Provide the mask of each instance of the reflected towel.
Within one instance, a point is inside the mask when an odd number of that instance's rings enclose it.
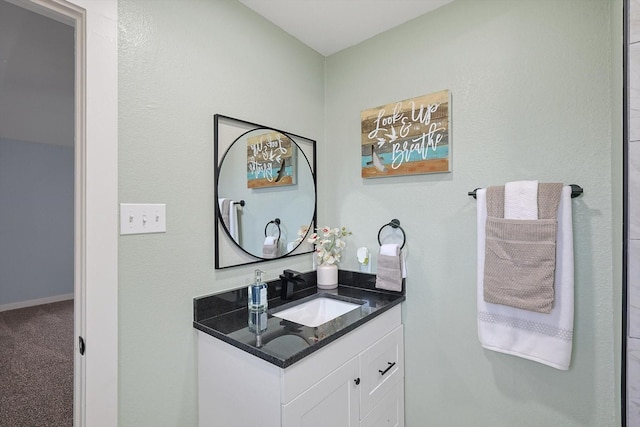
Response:
[[[229,219],[229,214],[231,201],[232,200],[224,198],[220,198],[222,199],[218,199],[218,202],[221,215],[222,221],[227,230],[230,230]]]
[[[267,236],[264,241],[263,246],[263,258],[267,258],[269,259],[278,257],[278,239],[273,236]]]
[[[239,227],[237,207],[241,204],[231,201],[229,208],[229,231],[231,236],[235,242],[239,243]]]
[[[385,244],[381,246],[380,252],[378,258],[375,288],[401,292],[402,290],[402,282],[403,278],[402,267],[402,263],[399,245],[395,244]]]
[[[557,213],[558,223],[556,246],[556,258],[554,306],[549,314],[539,313],[484,301],[485,229],[487,216],[486,205],[486,189],[477,190],[477,252],[478,256],[477,291],[478,336],[483,347],[493,351],[514,355],[541,363],[562,370],[567,370],[570,364],[572,348],[574,304],[574,278],[571,188],[565,185],[562,190],[561,198]]]

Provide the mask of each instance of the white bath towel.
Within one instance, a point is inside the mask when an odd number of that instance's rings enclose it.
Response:
[[[477,283],[477,307],[479,340],[484,348],[532,360],[562,370],[568,370],[570,362],[572,349],[574,306],[574,276],[571,190],[570,186],[564,186],[558,212],[558,226],[556,254],[555,289],[554,306],[550,314],[539,313],[498,304],[485,303],[483,296],[483,287],[485,246],[486,202],[486,189],[477,190],[477,245],[478,260]]]
[[[537,202],[538,190],[538,181],[518,181],[514,182],[509,182],[505,184],[504,205],[504,219],[517,219],[534,220],[538,219],[538,206]]]

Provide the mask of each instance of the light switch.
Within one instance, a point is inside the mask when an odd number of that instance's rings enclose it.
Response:
[[[120,206],[120,235],[134,234],[157,233],[162,233],[166,232],[166,204],[136,204],[122,203]]]

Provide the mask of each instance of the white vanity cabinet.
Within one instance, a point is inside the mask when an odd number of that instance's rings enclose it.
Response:
[[[403,358],[403,329],[400,325],[361,353],[344,364],[283,407],[282,427],[371,426],[402,426],[404,417],[403,380],[404,375]]]
[[[245,427],[254,425],[264,427],[362,427],[404,426],[404,359],[403,330],[400,305],[397,305],[354,330],[290,366],[283,369],[207,334],[199,332],[199,418],[201,427]]]

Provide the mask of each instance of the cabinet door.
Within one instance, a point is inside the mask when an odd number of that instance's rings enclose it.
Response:
[[[364,418],[384,397],[399,379],[404,377],[404,357],[403,334],[403,326],[402,324],[363,352],[360,354],[361,377],[361,417]]]
[[[356,427],[359,423],[359,395],[358,390],[360,382],[358,376],[359,366],[358,359],[354,358],[333,372],[286,405],[282,406],[282,427],[325,427],[329,426],[344,427]]]
[[[404,382],[402,378],[398,378],[395,382],[393,386],[381,400],[361,422],[360,427],[404,427]]]

